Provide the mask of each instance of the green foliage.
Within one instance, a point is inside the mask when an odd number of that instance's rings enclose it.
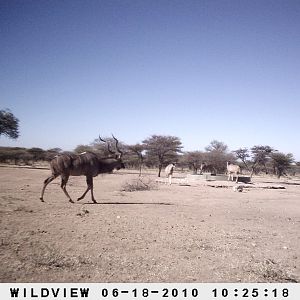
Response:
[[[249,150],[246,148],[240,148],[232,152],[236,154],[237,159],[240,159],[243,163],[247,170],[250,170],[249,164],[249,160],[248,160],[250,157]]]
[[[17,164],[17,162],[23,158],[27,152],[26,148],[16,147],[0,147],[0,162],[12,162],[16,164]],[[30,154],[30,158],[31,160],[31,156]]]
[[[141,175],[142,164],[148,167],[158,167],[160,176],[162,168],[171,163],[175,163],[180,167],[187,167],[195,173],[201,168],[201,165],[218,173],[224,173],[226,170],[226,161],[237,164],[237,159],[243,163],[245,168],[251,172],[251,176],[262,171],[275,174],[279,177],[287,173],[292,174],[299,173],[300,161],[292,165],[294,161],[292,153],[284,154],[267,145],[264,146],[256,145],[251,148],[240,148],[232,152],[228,151],[228,146],[222,142],[214,140],[204,149],[207,151],[198,151],[182,152],[183,147],[180,138],[174,136],[156,135],[152,135],[140,144],[129,145],[119,142],[119,147],[124,153],[123,160],[127,168],[139,169]],[[36,147],[28,149],[19,147],[0,147],[0,163],[26,164],[31,165],[35,162],[40,161],[49,161],[58,154],[65,153],[59,148],[54,148],[46,150]],[[78,145],[73,152],[78,153],[89,151],[96,153],[102,157],[110,157],[109,147],[114,152],[116,144],[114,139],[110,137],[103,139],[109,142],[107,143],[100,141],[99,138],[89,145]]]
[[[291,168],[291,165],[294,161],[293,155],[290,153],[286,154],[279,152],[275,152],[277,153],[272,153],[271,158],[273,166],[278,177],[279,179],[282,175],[286,175],[287,170]]]
[[[61,152],[61,149],[57,148],[51,149],[46,151],[40,148],[33,148],[29,149],[17,147],[0,147],[0,162],[3,163],[10,163],[19,164],[32,165],[33,162],[42,161],[48,161],[52,159],[53,157]]]
[[[0,136],[3,135],[5,135],[9,137],[9,138],[16,139],[19,137],[19,130],[18,132],[19,126],[19,120],[8,110],[0,110]]]
[[[35,148],[37,147],[29,149],[26,151],[30,154],[31,154],[33,160],[36,161],[41,160],[45,160],[45,151],[43,149],[39,148]]]
[[[258,145],[260,146],[254,146],[251,148],[252,158],[252,164],[251,169],[252,167],[251,175],[251,177],[253,173],[257,173],[259,170],[259,168],[262,168],[265,172],[267,175],[268,171],[267,164],[271,157],[272,153],[278,151],[267,145],[265,146]]]
[[[116,144],[115,140],[111,137],[101,137],[102,139],[106,141],[106,143],[102,141],[98,138],[93,141],[90,146],[91,148],[90,152],[91,151],[98,154],[102,157],[106,157],[111,156],[111,154],[109,150],[116,152],[118,152],[115,146]],[[118,146],[124,153],[125,155],[126,149],[126,145],[120,141],[119,140]]]
[[[228,151],[228,146],[222,142],[215,140],[213,140],[206,148],[205,146],[205,150],[208,152],[214,152],[212,151],[223,153],[227,153]]]
[[[159,171],[158,175],[160,178],[162,167],[172,162],[173,163],[178,160],[178,154],[183,152],[181,150],[183,147],[179,138],[174,136],[154,135],[143,141],[143,145],[146,151],[146,159],[152,163],[158,165]]]
[[[228,150],[228,146],[224,143],[216,140],[213,140],[210,144],[210,145],[205,148],[207,152],[205,154],[205,163],[210,166],[219,173],[225,173],[226,169],[227,162],[235,163],[236,159],[236,158],[232,152],[231,154]]]
[[[206,161],[205,154],[205,153],[201,151],[193,151],[191,152],[186,152],[180,157],[180,161],[179,162],[181,165],[186,166],[193,171],[194,174],[197,174],[197,171],[201,168],[201,164]]]
[[[79,154],[85,152],[93,152],[93,147],[86,145],[78,145],[74,150],[75,153]]]

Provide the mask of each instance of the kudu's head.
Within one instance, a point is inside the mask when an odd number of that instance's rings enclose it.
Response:
[[[112,162],[114,169],[119,170],[125,168],[125,165],[122,160],[123,152],[118,146],[119,141],[118,140],[113,134],[112,136],[115,141],[115,147],[117,151],[112,151],[110,147],[110,143],[100,137],[100,134],[99,136],[99,140],[106,143],[107,145],[107,149],[110,154],[112,154],[112,157],[108,159],[112,160]]]

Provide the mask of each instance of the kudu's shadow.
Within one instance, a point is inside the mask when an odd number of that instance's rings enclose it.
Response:
[[[77,204],[92,205],[161,205],[170,206],[175,204],[170,203],[160,202],[156,203],[150,202],[96,202],[98,203],[86,202],[84,203],[76,202]]]

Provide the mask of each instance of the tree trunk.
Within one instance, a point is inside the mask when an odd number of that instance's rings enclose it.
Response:
[[[253,166],[250,174],[250,175],[251,180],[254,172],[254,168]]]
[[[161,176],[162,165],[160,163],[159,168],[159,170],[158,177],[162,177]]]
[[[139,158],[139,178],[141,176],[142,168],[143,161],[143,157],[141,155]]]
[[[249,171],[250,171],[248,164],[247,165],[246,161],[242,160],[242,161],[245,166],[248,172]]]

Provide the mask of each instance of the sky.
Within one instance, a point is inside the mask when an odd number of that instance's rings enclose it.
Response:
[[[268,145],[284,153],[293,153],[296,160],[300,161],[300,117],[300,1],[212,0],[206,1],[128,0],[68,1],[30,1],[0,0],[0,109],[9,109],[19,120],[20,137],[16,140],[0,136],[0,146],[53,148],[57,147],[71,151],[78,145],[91,143],[100,135],[105,137],[112,133],[128,145],[138,143],[154,134],[178,136],[181,140],[185,151],[202,150],[213,140],[223,141],[231,150],[258,145]]]

